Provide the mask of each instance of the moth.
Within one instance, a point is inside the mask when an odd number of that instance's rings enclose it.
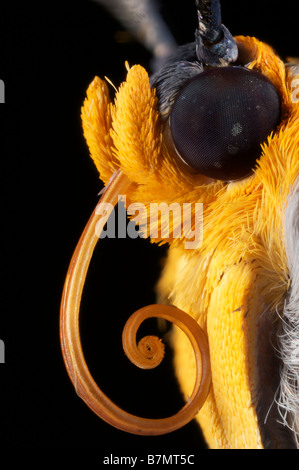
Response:
[[[89,87],[82,109],[83,130],[91,156],[105,185],[101,198],[80,239],[70,264],[61,304],[60,332],[63,355],[67,370],[77,392],[93,411],[115,427],[131,433],[153,435],[171,432],[195,418],[210,448],[296,448],[298,444],[299,418],[299,280],[297,267],[299,256],[298,218],[299,196],[299,66],[291,62],[285,64],[270,46],[253,37],[233,36],[221,22],[221,10],[219,1],[196,0],[194,5],[199,19],[194,42],[179,47],[152,76],[140,65],[127,66],[127,77],[111,102],[106,81],[96,77]],[[155,368],[163,359],[163,345],[157,337],[146,337],[136,344],[138,327],[146,318],[157,316],[173,322],[172,340],[176,375],[187,403],[176,416],[154,420],[135,417],[119,408],[101,391],[89,372],[81,346],[79,327],[80,301],[89,264],[95,245],[109,226],[109,217],[120,198],[124,199],[130,220],[138,224],[138,233],[156,243],[169,245],[168,256],[158,285],[159,297],[156,305],[143,307],[130,317],[123,331],[124,350],[133,363],[143,368]],[[131,226],[132,237],[136,230]]]

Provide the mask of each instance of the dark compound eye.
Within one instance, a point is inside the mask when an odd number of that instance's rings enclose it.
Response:
[[[243,68],[230,66],[206,70],[191,80],[179,94],[172,109],[170,117],[170,128],[174,145],[178,154],[182,159],[194,172],[225,181],[236,180],[249,175],[252,171],[261,153],[261,144],[266,141],[267,137],[277,126],[280,120],[280,101],[277,91],[270,81],[260,73]]]

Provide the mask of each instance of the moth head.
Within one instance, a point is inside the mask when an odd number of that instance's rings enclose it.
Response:
[[[277,383],[271,381],[271,366],[264,374],[260,364],[268,353],[268,348],[260,349],[262,359],[258,365],[254,330],[263,339],[272,324],[272,317],[263,324],[264,312],[282,312],[289,284],[288,262],[284,242],[284,209],[299,173],[299,112],[297,100],[292,99],[293,80],[299,78],[299,70],[284,64],[271,47],[255,38],[240,36],[233,38],[221,23],[219,2],[197,1],[199,23],[194,42],[180,47],[175,55],[160,70],[150,77],[142,66],[127,67],[127,77],[111,101],[106,81],[95,78],[87,91],[87,97],[82,108],[83,129],[91,154],[104,184],[108,184],[116,171],[120,171],[129,181],[126,191],[127,203],[141,203],[147,210],[143,220],[139,220],[145,236],[149,236],[153,228],[147,220],[151,203],[179,204],[199,202],[203,204],[203,244],[182,255],[185,234],[178,238],[157,236],[150,239],[160,243],[167,242],[173,247],[182,248],[179,254],[180,267],[175,259],[162,287],[168,300],[206,325],[206,319],[213,309],[230,321],[234,312],[241,312],[243,322],[238,331],[243,340],[244,329],[252,336],[246,365],[251,377],[242,378],[246,398],[249,385],[253,387],[258,408],[264,411],[263,394],[259,387],[260,379],[269,378],[272,401]],[[234,295],[226,280],[238,275],[242,282],[239,289],[238,305],[234,305]],[[231,410],[228,405],[223,413],[229,423]],[[171,231],[175,231],[176,225],[183,222],[172,220]],[[226,299],[217,297],[217,292],[226,292]],[[174,285],[166,285],[166,281],[175,277]],[[249,310],[242,312],[246,302],[251,305]],[[219,353],[211,337],[210,344]],[[256,326],[262,317],[261,330]],[[250,300],[248,291],[255,292]],[[199,296],[197,289],[204,287]],[[194,221],[194,211],[190,216]]]

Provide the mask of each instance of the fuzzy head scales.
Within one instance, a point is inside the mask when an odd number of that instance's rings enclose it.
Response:
[[[125,175],[135,184],[127,195],[130,202],[142,203],[147,207],[152,203],[203,203],[205,239],[204,246],[209,245],[209,236],[225,239],[224,226],[230,233],[235,220],[234,214],[237,209],[239,217],[237,231],[244,230],[244,217],[248,227],[253,223],[252,216],[262,198],[263,190],[272,191],[275,198],[284,199],[297,174],[297,167],[293,164],[296,145],[294,141],[297,109],[291,102],[285,68],[283,64],[270,47],[253,38],[237,37],[239,47],[246,48],[253,58],[248,68],[259,71],[270,79],[279,92],[282,104],[284,118],[280,127],[275,135],[271,135],[264,145],[256,170],[252,176],[241,182],[230,184],[188,173],[167,149],[163,133],[163,122],[159,119],[158,102],[155,90],[151,89],[147,72],[139,64],[128,69],[127,78],[116,93],[114,103],[110,102],[107,84],[97,76],[89,87],[82,111],[83,129],[90,153],[104,183],[107,184],[114,171],[120,168]],[[171,236],[167,240],[157,237],[153,241],[178,243],[177,239],[171,241]],[[262,230],[255,221],[253,232]],[[171,227],[175,230],[175,220]],[[211,222],[214,226],[211,232]],[[217,230],[218,224],[221,230]]]

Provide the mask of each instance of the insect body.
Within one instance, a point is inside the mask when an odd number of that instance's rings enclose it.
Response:
[[[105,82],[97,78],[90,84],[82,111],[84,133],[93,159],[106,186],[100,203],[116,203],[119,194],[125,194],[136,210],[129,215],[136,216],[137,207],[146,208],[138,214],[139,229],[155,243],[169,243],[169,254],[159,285],[160,306],[154,307],[154,314],[174,320],[173,339],[176,372],[182,391],[191,400],[176,418],[154,421],[136,419],[115,407],[93,382],[84,360],[78,330],[80,298],[89,261],[98,238],[94,235],[99,223],[103,226],[99,208],[95,210],[74,254],[64,291],[61,313],[61,341],[68,372],[80,395],[95,412],[115,426],[136,433],[157,434],[177,429],[180,417],[184,423],[196,416],[210,448],[291,448],[296,446],[299,413],[298,372],[298,294],[299,290],[296,263],[298,252],[299,107],[293,96],[294,81],[299,79],[299,68],[283,63],[270,47],[255,38],[239,36],[234,39],[221,22],[219,2],[197,1],[199,23],[194,43],[183,46],[152,78],[140,65],[129,68],[126,82],[122,84],[112,105]],[[152,203],[181,206],[191,204],[193,211],[189,216],[189,232],[181,230],[184,220],[174,216],[167,235],[163,236],[164,218],[151,220]],[[203,236],[192,249],[187,249],[185,243],[194,228],[196,217],[193,203],[201,203]],[[144,367],[160,362],[153,352],[161,347],[149,339],[139,346],[145,358],[139,366]],[[135,363],[138,349],[132,340],[139,324],[134,315],[123,335],[131,341],[124,348]],[[153,315],[147,307],[140,316]],[[202,356],[202,368],[194,358]]]

